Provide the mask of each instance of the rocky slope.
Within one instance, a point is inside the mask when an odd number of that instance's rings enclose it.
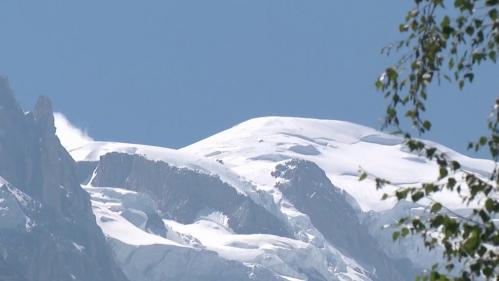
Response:
[[[53,114],[50,101],[43,96],[39,99],[33,111],[24,113],[16,101],[5,79],[0,78],[0,175],[2,179],[0,185],[0,280],[24,281],[83,280],[106,280],[121,281],[127,279],[115,262],[102,232],[96,224],[88,195],[81,187],[76,176],[75,163],[60,143],[55,133]]]

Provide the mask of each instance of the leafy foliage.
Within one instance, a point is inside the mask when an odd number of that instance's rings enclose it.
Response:
[[[499,178],[497,164],[499,153],[499,98],[494,105],[488,125],[490,135],[481,137],[468,145],[469,149],[477,150],[487,147],[496,165],[488,177],[463,169],[460,164],[435,148],[413,138],[409,130],[404,130],[401,125],[401,117],[409,120],[417,133],[422,134],[431,130],[432,122],[424,118],[429,92],[429,86],[444,80],[455,84],[461,89],[474,81],[476,67],[487,61],[496,63],[499,51],[499,0],[414,0],[415,7],[407,13],[405,20],[399,27],[399,31],[405,35],[405,39],[384,49],[387,54],[393,51],[403,52],[396,65],[387,68],[375,83],[376,88],[382,92],[389,102],[385,117],[385,127],[394,126],[406,139],[406,146],[413,152],[423,156],[439,164],[438,177],[432,182],[427,182],[417,186],[399,186],[395,194],[384,194],[383,199],[394,197],[398,200],[409,200],[416,203],[423,202],[426,207],[425,215],[420,217],[403,217],[398,222],[398,231],[393,233],[393,239],[397,240],[412,234],[421,236],[427,249],[443,248],[444,256],[443,263],[434,265],[425,276],[419,276],[416,280],[473,280],[478,279],[499,280]],[[473,212],[464,215],[456,212],[433,199],[435,194],[445,190],[458,194],[462,200]],[[377,189],[393,183],[362,171],[360,179],[371,177],[375,178]]]

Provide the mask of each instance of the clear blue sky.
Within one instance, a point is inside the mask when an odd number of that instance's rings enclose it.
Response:
[[[379,49],[398,38],[398,24],[412,1],[252,0],[187,0],[171,1],[85,0],[49,0],[39,1],[1,0],[0,5],[0,73],[9,77],[11,84],[24,108],[31,108],[40,93],[52,97],[56,110],[65,113],[73,123],[86,129],[94,139],[123,141],[174,147],[184,146],[253,117],[269,115],[298,116],[348,120],[379,129],[385,103],[373,86],[374,79],[392,60],[380,55]],[[436,131],[427,137],[464,152],[466,142],[484,131],[488,109],[499,92],[499,67],[490,65],[483,68],[476,80],[476,85],[461,93],[451,86],[438,88],[430,109]]]

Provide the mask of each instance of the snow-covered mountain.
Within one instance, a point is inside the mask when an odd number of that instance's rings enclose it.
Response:
[[[438,171],[435,163],[429,163],[427,159],[408,152],[403,143],[403,139],[363,126],[344,121],[278,117],[264,117],[250,120],[225,131],[182,149],[182,151],[209,158],[222,160],[226,165],[240,175],[250,180],[262,189],[267,189],[275,185],[273,177],[268,173],[278,162],[289,159],[304,159],[315,163],[323,170],[334,185],[344,190],[354,198],[363,211],[382,211],[393,208],[394,201],[379,201],[385,189],[377,192],[373,189],[374,184],[373,180],[358,181],[359,168],[397,184],[408,184],[434,180]],[[487,175],[493,169],[492,161],[470,158],[438,144],[430,143],[463,164],[464,169]],[[439,198],[449,206],[461,206],[460,198],[454,198],[444,194]]]
[[[300,280],[321,281],[340,280],[393,281],[408,280],[435,260],[435,253],[427,253],[416,238],[393,244],[390,230],[382,228],[403,214],[423,212],[420,205],[380,200],[382,192],[376,190],[373,180],[357,181],[360,168],[398,184],[412,184],[437,178],[435,165],[405,149],[401,139],[363,126],[341,121],[280,117],[266,117],[253,119],[179,150],[135,144],[96,141],[70,124],[61,113],[53,116],[49,101],[43,98],[32,113],[22,113],[4,80],[0,92],[0,280],[82,280],[179,281]],[[491,161],[470,158],[437,144],[433,144],[463,164],[463,169],[486,176],[493,166]],[[437,199],[454,208],[461,208],[460,200],[442,192]]]
[[[357,174],[360,168],[398,184],[411,184],[436,179],[436,165],[406,150],[400,138],[366,127],[342,121],[279,117],[265,117],[253,119],[179,150],[133,144],[88,141],[69,148],[69,152],[79,164],[79,173],[86,190],[91,194],[97,221],[107,236],[120,264],[131,280],[179,280],[180,276],[186,280],[327,280],[410,280],[416,272],[430,265],[435,259],[435,253],[427,253],[416,238],[393,245],[390,231],[382,228],[407,212],[421,212],[420,206],[380,200],[383,191],[377,191],[372,178],[359,183]],[[486,176],[493,166],[491,161],[470,158],[437,144],[433,144],[463,164],[463,168]],[[459,199],[443,192],[436,197],[448,206],[461,207]],[[171,267],[170,261],[179,259],[196,268]],[[206,266],[198,266],[200,258]]]

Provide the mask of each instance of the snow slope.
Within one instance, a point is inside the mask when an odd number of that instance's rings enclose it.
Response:
[[[326,172],[332,183],[352,195],[363,210],[383,211],[393,207],[394,201],[380,201],[383,191],[376,191],[372,180],[358,181],[359,168],[363,169],[374,175],[387,179],[396,184],[412,184],[436,179],[438,168],[424,158],[407,151],[403,143],[403,139],[366,127],[348,122],[342,121],[284,117],[263,117],[250,120],[210,137],[181,149],[184,152],[219,160],[236,173],[249,180],[260,188],[267,190],[274,186],[274,180],[269,173],[277,162],[293,158],[309,160],[317,164]],[[461,163],[464,169],[486,175],[494,168],[491,161],[470,158],[443,146],[430,143]],[[460,199],[442,194],[438,199],[450,207],[457,207],[461,205]]]
[[[136,193],[128,190],[116,188],[103,188],[105,187],[96,188],[89,186],[85,186],[85,190],[91,194],[93,210],[96,217],[96,220],[99,226],[107,236],[120,241],[126,244],[134,246],[159,244],[164,245],[179,246],[181,245],[157,235],[152,234],[142,230],[122,216],[124,202],[127,196],[136,196]]]
[[[92,199],[92,203],[97,222],[114,247],[117,253],[131,249],[148,249],[149,255],[159,251],[180,259],[193,252],[205,252],[208,258],[203,259],[205,263],[217,263],[219,259],[235,262],[248,268],[257,267],[262,267],[271,272],[280,280],[307,280],[305,272],[318,272],[329,280],[371,280],[357,263],[330,247],[320,248],[308,243],[298,240],[271,235],[258,234],[246,235],[235,234],[227,225],[223,214],[217,213],[210,213],[200,217],[194,224],[183,224],[170,220],[163,220],[169,231],[166,238],[147,232],[144,228],[146,213],[154,209],[152,201],[145,198],[143,194],[119,188],[85,186]],[[133,224],[127,214],[133,213],[143,217],[144,222],[137,218]],[[185,269],[181,268],[168,268],[171,275],[175,271],[183,275],[189,275],[181,272]],[[145,268],[150,268],[154,262],[145,259],[141,262],[146,264]],[[151,276],[152,280],[161,280],[161,276]],[[208,253],[218,253],[214,257]],[[130,254],[126,260],[135,254]],[[133,271],[132,276],[138,274]]]
[[[204,260],[211,264],[217,264],[224,272],[224,262],[235,262],[239,265],[238,274],[246,275],[246,268],[260,268],[265,270],[262,276],[268,272],[278,280],[306,280],[317,273],[328,280],[376,280],[376,270],[362,265],[336,248],[324,236],[312,222],[310,215],[299,211],[291,202],[287,200],[277,186],[286,179],[271,175],[278,165],[293,159],[303,159],[314,163],[322,169],[333,185],[346,192],[345,200],[363,212],[372,211],[374,224],[380,223],[375,215],[387,212],[395,216],[397,212],[393,201],[380,201],[382,193],[391,190],[376,191],[373,179],[369,178],[362,182],[358,181],[359,169],[363,169],[374,175],[385,178],[396,184],[415,184],[436,179],[438,170],[435,165],[424,158],[407,151],[402,139],[370,128],[343,121],[282,117],[264,117],[250,120],[201,141],[178,150],[134,144],[95,141],[88,139],[75,145],[68,144],[68,149],[75,161],[89,161],[98,162],[101,156],[113,152],[142,156],[151,161],[161,161],[173,166],[215,176],[272,213],[288,225],[294,236],[290,238],[267,234],[238,234],[228,227],[226,214],[218,212],[209,212],[199,216],[194,223],[183,224],[173,220],[163,220],[169,235],[163,237],[145,230],[146,213],[155,210],[153,206],[144,211],[141,206],[131,205],[129,199],[134,198],[133,202],[149,202],[138,193],[116,187],[86,187],[92,198],[92,204],[99,226],[112,241],[112,246],[126,268],[130,268],[128,274],[134,280],[156,280],[165,274],[163,260],[133,260],[131,256],[168,255],[183,259],[188,256],[191,262]],[[470,158],[440,145],[428,142],[459,162],[465,170],[486,176],[493,167],[492,161]],[[460,199],[443,192],[436,198],[449,207],[462,208]],[[405,251],[396,247],[385,251],[398,257],[408,257],[416,261],[417,251]],[[158,273],[154,277],[146,277],[140,274],[142,267],[152,268]],[[379,243],[388,249],[386,239],[378,237]],[[202,251],[201,256],[193,257],[193,250]],[[377,229],[370,231],[376,235],[382,235]],[[64,139],[64,132],[59,131],[58,135]]]

